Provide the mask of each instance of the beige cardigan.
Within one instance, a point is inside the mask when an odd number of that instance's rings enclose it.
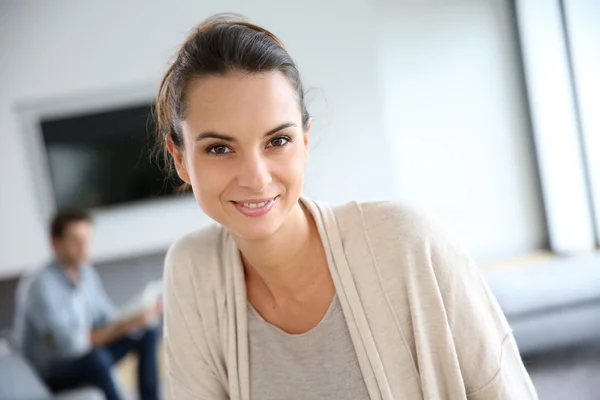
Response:
[[[316,221],[326,252],[332,276],[371,399],[512,399],[525,400],[538,398],[522,363],[510,329],[498,305],[471,259],[447,239],[434,224],[411,209],[391,203],[351,203],[343,206],[331,207],[306,199],[301,199]],[[222,227],[214,225],[182,237],[172,246],[167,255],[165,277],[165,341],[167,372],[167,398],[172,400],[203,399],[249,400],[250,375],[248,354],[247,305],[243,268],[235,242]]]

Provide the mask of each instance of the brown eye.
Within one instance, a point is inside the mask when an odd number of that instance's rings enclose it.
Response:
[[[232,151],[226,146],[222,145],[214,145],[207,148],[207,153],[211,153],[217,155],[223,155],[227,154]]]
[[[282,147],[286,145],[291,141],[289,137],[283,136],[278,137],[274,138],[268,143],[267,147]]]

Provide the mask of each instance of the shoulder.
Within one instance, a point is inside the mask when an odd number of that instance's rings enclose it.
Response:
[[[215,223],[202,228],[188,233],[180,237],[170,246],[166,256],[166,265],[173,266],[180,264],[188,264],[203,259],[209,259],[217,255],[223,246],[224,229]]]
[[[414,205],[399,202],[387,201],[377,202],[354,202],[333,208],[340,228],[344,230],[361,229],[370,237],[385,241],[388,240],[394,242],[413,243],[434,242],[448,238],[448,234],[437,219],[430,213],[421,208]]]
[[[58,276],[58,272],[54,266],[50,263],[45,265],[37,270],[26,275],[21,278],[23,283],[28,284],[31,289],[38,288],[46,286],[51,285],[56,281]]]
[[[193,285],[200,285],[208,290],[214,289],[215,285],[220,285],[224,279],[221,264],[226,247],[227,233],[220,225],[215,223],[188,233],[179,238],[170,246],[165,258],[165,269],[164,273],[167,284],[175,285],[179,290],[187,287],[191,290],[201,289]]]
[[[40,301],[46,301],[43,299],[51,298],[56,292],[61,290],[60,282],[58,274],[54,267],[50,264],[48,264],[43,267],[22,277],[20,281],[18,290],[28,298]]]
[[[431,213],[414,205],[388,201],[384,202],[354,202],[335,208],[334,212],[346,248],[357,246],[364,240],[382,268],[388,266],[395,270],[397,266],[402,266],[401,270],[406,273],[421,271],[425,268],[429,268],[441,283],[445,281],[451,276],[458,278],[473,271],[473,262],[465,248],[459,243],[439,219]]]

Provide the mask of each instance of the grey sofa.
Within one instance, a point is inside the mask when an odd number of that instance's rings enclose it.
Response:
[[[520,350],[522,354],[533,355],[567,348],[600,343],[600,253],[576,257],[555,258],[525,267],[504,269],[487,274],[486,279],[511,325]]]
[[[20,279],[15,295],[14,314],[12,329],[4,332],[0,335],[0,400],[42,400],[51,399],[74,400],[104,400],[105,396],[101,391],[93,387],[85,387],[54,394],[46,386],[33,367],[21,353],[21,344],[25,319],[25,305],[30,284],[34,273],[29,273]]]
[[[66,391],[53,395],[26,360],[17,353],[11,353],[0,355],[0,400],[104,400],[105,398],[102,392],[95,388],[89,387]]]
[[[486,274],[486,280],[504,312],[512,328],[527,369],[531,376],[540,398],[546,400],[597,400],[600,396],[600,253],[572,257],[560,257],[537,263],[527,267],[503,268]]]

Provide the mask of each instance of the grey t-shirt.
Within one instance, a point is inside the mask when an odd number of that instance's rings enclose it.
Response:
[[[326,400],[368,400],[369,396],[362,375],[340,303],[336,294],[324,317],[317,326],[305,333],[296,335],[290,334],[265,321],[249,303],[248,308],[249,352],[250,361],[250,398],[260,400],[311,400],[315,399]]]

